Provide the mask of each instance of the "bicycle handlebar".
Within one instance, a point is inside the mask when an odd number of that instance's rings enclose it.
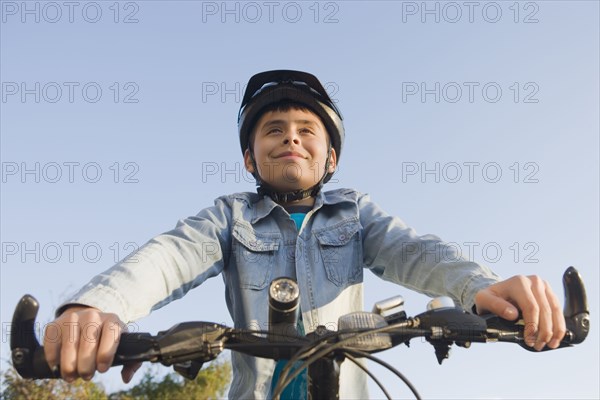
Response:
[[[322,353],[333,354],[337,351],[344,355],[375,353],[409,341],[416,337],[424,337],[433,345],[439,364],[447,357],[451,344],[467,347],[473,342],[514,342],[528,350],[535,351],[525,344],[523,320],[509,321],[493,315],[476,316],[458,308],[441,307],[432,309],[411,318],[397,314],[386,319],[380,315],[371,313],[355,313],[358,320],[377,320],[379,325],[365,324],[351,324],[349,328],[334,332],[321,327],[305,337],[236,329],[209,322],[187,322],[178,324],[166,331],[159,332],[154,336],[148,333],[122,333],[112,366],[138,361],[159,362],[167,366],[173,365],[175,370],[186,378],[194,379],[204,362],[214,359],[222,350],[227,349],[263,358],[308,360]],[[60,378],[59,368],[50,369],[34,331],[39,304],[31,295],[25,295],[20,299],[13,316],[10,343],[14,368],[24,378],[44,379],[49,378]],[[563,276],[565,299],[564,314],[568,330],[559,347],[568,347],[583,342],[588,334],[590,324],[586,293],[582,278],[574,267],[568,267]],[[547,346],[542,350],[551,350]]]

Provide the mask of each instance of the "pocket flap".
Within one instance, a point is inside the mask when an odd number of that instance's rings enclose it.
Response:
[[[239,224],[235,224],[232,233],[235,238],[246,248],[254,252],[265,252],[278,250],[279,246],[279,242],[278,235],[272,234],[271,235],[258,233],[252,229]]]
[[[354,219],[349,221],[345,221],[337,225],[319,230],[314,232],[317,239],[321,245],[334,246],[342,246],[348,243],[360,228],[358,221]]]

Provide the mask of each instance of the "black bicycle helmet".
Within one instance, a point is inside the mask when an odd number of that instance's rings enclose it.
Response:
[[[331,145],[335,150],[338,161],[341,154],[345,135],[341,113],[317,78],[312,74],[300,71],[290,70],[273,70],[259,73],[251,77],[246,88],[239,112],[238,119],[238,126],[240,143],[242,154],[248,149],[252,152],[249,141],[254,126],[266,107],[282,102],[290,102],[302,105],[314,112],[322,121],[330,137]],[[254,176],[257,182],[259,193],[268,194],[275,200],[286,201],[301,199],[317,194],[323,184],[327,182],[333,174],[328,172],[328,164],[327,163],[323,177],[319,183],[310,189],[284,193],[279,193],[262,181],[256,172]]]

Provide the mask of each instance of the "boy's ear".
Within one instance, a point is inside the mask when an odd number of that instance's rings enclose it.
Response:
[[[250,150],[248,149],[246,149],[244,153],[244,161],[245,167],[248,172],[252,174],[255,172],[254,166],[252,162],[252,158],[250,154]]]
[[[335,151],[336,150],[332,148],[330,157],[329,164],[328,172],[330,173],[334,173],[336,169],[337,165],[337,156]]]

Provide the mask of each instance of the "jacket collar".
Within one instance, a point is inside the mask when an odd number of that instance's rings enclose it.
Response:
[[[259,198],[253,205],[253,213],[251,223],[254,224],[267,216],[277,208],[279,208],[284,211],[283,207],[272,200],[269,196],[266,195]],[[345,195],[344,191],[338,190],[329,191],[325,192],[321,190],[317,195],[315,199],[315,203],[313,207],[313,212],[319,209],[324,205],[332,205],[344,202],[352,202],[352,199]]]
[[[258,201],[253,204],[253,215],[251,221],[252,225],[253,224],[269,215],[274,209],[280,206],[271,199],[268,195],[264,195],[258,199]]]

